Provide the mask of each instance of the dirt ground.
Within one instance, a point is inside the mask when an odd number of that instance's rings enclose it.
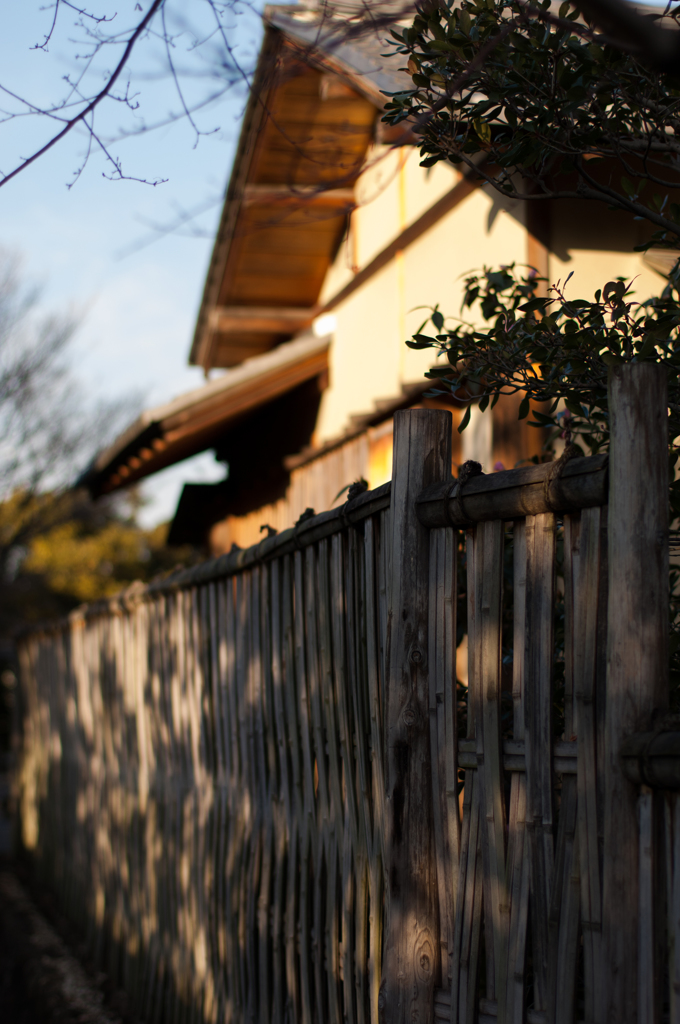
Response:
[[[30,888],[28,874],[17,865],[0,859],[0,1019],[3,1024],[126,1024],[125,1014],[119,1014],[114,1007],[116,1001],[106,989],[104,978],[94,979],[75,957],[64,936],[64,929],[55,928],[55,916]]]

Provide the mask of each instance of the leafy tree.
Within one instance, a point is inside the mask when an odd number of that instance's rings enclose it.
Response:
[[[579,9],[566,1],[555,15],[548,0],[530,6],[519,0],[463,0],[459,8],[437,0],[421,4],[412,26],[394,34],[398,52],[407,58],[415,89],[395,96],[388,106],[387,119],[396,124],[407,117],[415,118],[425,167],[444,159],[474,169],[484,180],[510,198],[542,200],[570,198],[604,202],[615,209],[644,218],[657,229],[651,242],[676,244],[680,238],[680,205],[669,202],[669,193],[680,186],[679,144],[676,133],[680,124],[680,81],[620,48],[608,37],[582,21]],[[670,12],[663,20],[677,25],[679,15]]]
[[[53,596],[61,595],[54,610],[69,609],[75,603],[110,594],[139,575],[144,579],[166,567],[167,557],[158,555],[161,534],[142,531],[135,522],[137,496],[104,499],[95,504],[81,491],[72,490],[80,469],[127,423],[139,404],[138,395],[121,401],[87,401],[71,369],[69,347],[78,321],[71,316],[38,313],[39,291],[22,283],[20,260],[14,252],[0,250],[0,578],[3,582],[5,619],[0,612],[0,637],[7,636],[10,627],[26,615],[37,618],[46,601],[33,594],[27,604],[10,596],[14,584],[22,580],[20,589],[39,576]],[[94,572],[94,580],[86,585],[83,575],[88,564]]]
[[[394,125],[408,120],[420,139],[423,166],[445,160],[477,175],[505,197],[538,203],[566,199],[605,203],[611,209],[646,222],[649,234],[640,251],[656,245],[680,253],[680,203],[673,201],[680,184],[680,82],[667,55],[655,65],[648,48],[638,46],[631,52],[613,18],[604,34],[567,1],[557,11],[548,0],[529,5],[522,0],[464,0],[454,8],[452,0],[423,0],[411,25],[393,34],[397,52],[406,60],[414,88],[392,96],[385,119]],[[652,360],[667,367],[669,387],[669,494],[672,517],[680,517],[680,481],[676,480],[680,449],[674,442],[680,435],[680,266],[677,261],[661,294],[638,302],[626,280],[604,281],[593,297],[574,297],[568,281],[554,284],[543,298],[535,269],[510,266],[471,271],[465,282],[462,319],[447,320],[438,306],[407,345],[437,351],[444,363],[428,374],[442,390],[478,400],[483,410],[503,393],[524,392],[518,415],[528,416],[533,402],[533,425],[553,427],[550,443],[561,433],[586,451],[606,448],[609,438],[607,379],[611,364]],[[671,565],[671,672],[674,705],[680,707],[680,572]],[[680,7],[669,9],[657,23],[678,29]],[[591,9],[617,5],[584,0]],[[643,43],[650,22],[640,20]]]
[[[146,531],[137,524],[134,508],[126,508],[120,499],[104,499],[94,502],[82,490],[65,494],[42,494],[37,497],[45,514],[52,503],[55,509],[54,522],[32,536],[31,541],[17,553],[14,566],[10,563],[5,580],[4,596],[0,604],[0,621],[35,622],[67,613],[79,604],[113,596],[134,581],[148,581],[175,568],[178,563],[185,564],[195,561],[199,554],[191,548],[167,548],[167,523]],[[5,521],[11,522],[16,514],[17,496],[0,504],[0,529]],[[70,508],[68,517],[64,514],[67,502]]]
[[[7,638],[19,623],[63,613],[82,601],[109,595],[137,577],[147,579],[177,562],[177,552],[162,554],[162,531],[148,533],[139,528],[135,520],[135,497],[109,498],[94,504],[84,492],[72,490],[80,469],[128,422],[139,401],[134,395],[124,401],[98,401],[94,406],[87,401],[70,368],[69,345],[78,322],[71,316],[41,315],[37,309],[38,292],[22,283],[20,262],[15,253],[0,250],[0,583],[0,662],[7,657]]]
[[[556,14],[548,0],[529,6],[521,0],[464,0],[456,8],[446,0],[425,0],[411,25],[394,34],[396,52],[406,58],[414,87],[391,97],[385,119],[395,125],[409,118],[420,138],[422,163],[429,167],[442,159],[469,169],[506,197],[539,202],[573,198],[600,203],[648,222],[649,238],[639,249],[657,246],[680,250],[680,204],[671,200],[680,183],[677,132],[680,122],[680,80],[655,68],[583,19],[577,8],[566,1]],[[407,345],[438,350],[448,363],[431,372],[440,389],[465,389],[485,406],[504,392],[525,391],[520,416],[529,414],[530,400],[550,403],[549,414],[539,410],[536,424],[565,427],[557,420],[559,399],[566,400],[571,432],[581,435],[591,449],[606,446],[608,438],[607,368],[617,361],[658,360],[669,368],[670,439],[680,434],[680,392],[677,329],[680,322],[680,274],[676,265],[662,294],[638,303],[626,281],[603,282],[594,298],[572,298],[563,286],[552,287],[547,298],[539,297],[536,271],[514,266],[471,273],[466,282],[463,308],[478,315],[448,328],[441,310],[434,309],[430,334],[421,329]],[[676,28],[680,7],[660,19]],[[674,512],[680,515],[680,489],[671,489]]]
[[[22,284],[20,262],[14,253],[0,251],[0,750],[7,741],[12,690],[13,633],[19,626],[63,615],[82,602],[111,595],[136,579],[147,580],[197,556],[191,549],[174,550],[165,548],[166,526],[144,532],[135,521],[135,497],[105,499],[94,504],[85,492],[72,489],[80,468],[128,421],[138,399],[112,403],[99,401],[94,409],[85,399],[70,369],[68,346],[78,323],[72,316],[40,315],[37,308],[38,292]]]
[[[64,315],[40,315],[37,306],[39,292],[22,284],[20,260],[14,252],[0,250],[0,578],[11,576],[22,553],[35,537],[73,516],[73,499],[70,489],[78,470],[127,419],[139,402],[136,396],[122,401],[88,403],[70,368],[68,347],[78,323],[75,317]]]

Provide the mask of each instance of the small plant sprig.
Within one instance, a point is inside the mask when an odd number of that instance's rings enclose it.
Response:
[[[673,468],[680,452],[672,443],[680,433],[680,274],[675,272],[661,297],[639,302],[633,298],[633,283],[620,279],[608,282],[591,300],[572,298],[566,293],[569,278],[550,287],[548,297],[537,296],[540,279],[532,269],[513,264],[499,269],[485,268],[466,277],[462,309],[470,318],[450,320],[436,307],[407,345],[414,349],[434,349],[445,363],[434,367],[425,375],[437,383],[431,394],[449,393],[478,402],[480,410],[495,406],[501,395],[523,393],[518,415],[539,427],[553,428],[553,438],[568,429],[573,441],[592,454],[607,448],[609,439],[607,388],[609,367],[624,362],[652,361],[666,366],[669,376],[669,457]],[[680,487],[671,487],[675,515],[680,515]],[[459,429],[466,428],[470,413],[469,406]],[[429,323],[434,332],[425,333]]]

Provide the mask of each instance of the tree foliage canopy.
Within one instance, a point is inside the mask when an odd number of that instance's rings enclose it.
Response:
[[[136,525],[134,502],[106,499],[95,504],[81,491],[73,489],[74,481],[93,455],[123,427],[137,407],[138,399],[134,394],[127,400],[89,403],[71,369],[69,345],[78,321],[69,315],[41,314],[37,307],[38,291],[25,285],[16,253],[0,250],[0,646],[18,624],[65,613],[83,601],[110,595],[135,579],[147,579],[171,568],[179,558],[192,558],[192,552],[163,550],[164,530],[147,532]]]
[[[507,198],[543,202],[571,199],[603,203],[620,214],[646,222],[647,236],[639,250],[659,246],[680,251],[680,77],[654,65],[640,47],[623,46],[613,23],[610,36],[588,22],[569,0],[558,9],[548,0],[460,0],[423,0],[411,25],[393,34],[395,47],[412,76],[413,88],[392,96],[384,119],[393,124],[408,122],[419,138],[424,167],[445,160],[478,176]],[[632,283],[621,279],[603,282],[593,297],[575,297],[569,281],[553,283],[546,298],[540,294],[536,270],[513,265],[470,272],[466,279],[460,319],[445,317],[438,307],[407,345],[437,351],[443,362],[428,374],[441,390],[477,400],[483,410],[505,393],[524,392],[519,416],[533,415],[534,426],[552,426],[551,443],[561,433],[581,441],[585,452],[607,447],[609,436],[607,385],[609,366],[621,362],[654,361],[667,367],[669,387],[669,495],[673,518],[680,517],[680,482],[678,476],[680,424],[680,266],[677,262],[660,294],[638,302]],[[671,671],[677,699],[680,694],[680,572],[671,567]],[[657,22],[677,30],[680,22],[680,7],[669,8]]]
[[[411,25],[393,34],[397,52],[407,60],[414,88],[392,96],[384,119],[394,124],[409,120],[420,139],[422,162],[427,167],[441,160],[465,166],[506,197],[539,202],[572,199],[598,202],[649,224],[649,236],[640,249],[656,245],[680,250],[680,204],[672,200],[679,183],[680,80],[657,70],[582,19],[577,8],[565,1],[557,13],[548,0],[529,5],[523,0],[463,0],[455,9],[450,0],[425,0]],[[532,268],[504,267],[471,272],[466,281],[462,313],[468,320],[446,319],[438,307],[432,312],[432,330],[421,329],[407,345],[437,350],[446,362],[428,374],[443,388],[478,398],[483,409],[505,392],[524,391],[521,415],[529,414],[530,400],[551,405],[535,412],[534,424],[564,429],[564,414],[557,405],[565,401],[571,430],[592,450],[608,443],[607,371],[614,362],[649,360],[663,363],[669,369],[670,442],[680,434],[680,346],[680,273],[677,264],[661,294],[639,302],[624,279],[604,282],[593,298],[574,297],[566,282],[551,287],[547,298],[540,297],[536,272]],[[677,26],[680,7],[667,13],[662,21]],[[680,490],[671,488],[675,513],[680,515]]]
[[[419,134],[424,167],[443,160],[468,166],[508,197],[520,199],[576,198],[599,201],[648,221],[656,230],[649,243],[677,244],[680,239],[680,204],[669,201],[669,193],[680,186],[680,80],[658,71],[583,21],[578,9],[565,0],[557,15],[549,0],[530,5],[521,0],[463,0],[459,7],[444,1],[423,3],[411,26],[393,34],[397,52],[406,58],[415,88],[392,97],[385,118],[394,124],[411,117]],[[677,25],[680,10],[678,6],[661,20]]]

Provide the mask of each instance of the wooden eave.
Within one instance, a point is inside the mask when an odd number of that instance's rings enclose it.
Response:
[[[205,368],[234,366],[246,358],[265,352],[307,327],[318,312],[318,300],[324,280],[345,231],[349,214],[355,205],[353,189],[374,134],[377,115],[385,100],[379,90],[394,81],[370,66],[370,55],[353,49],[340,51],[334,42],[313,35],[312,30],[284,8],[272,8],[265,36],[205,285],[189,361]],[[374,57],[381,47],[373,45]]]
[[[254,410],[265,405],[303,383],[324,374],[328,367],[328,339],[307,335],[250,360],[209,383],[166,404],[147,411],[107,449],[99,455],[77,483],[89,489],[94,497],[125,487],[182,460],[214,446],[233,424]]]

